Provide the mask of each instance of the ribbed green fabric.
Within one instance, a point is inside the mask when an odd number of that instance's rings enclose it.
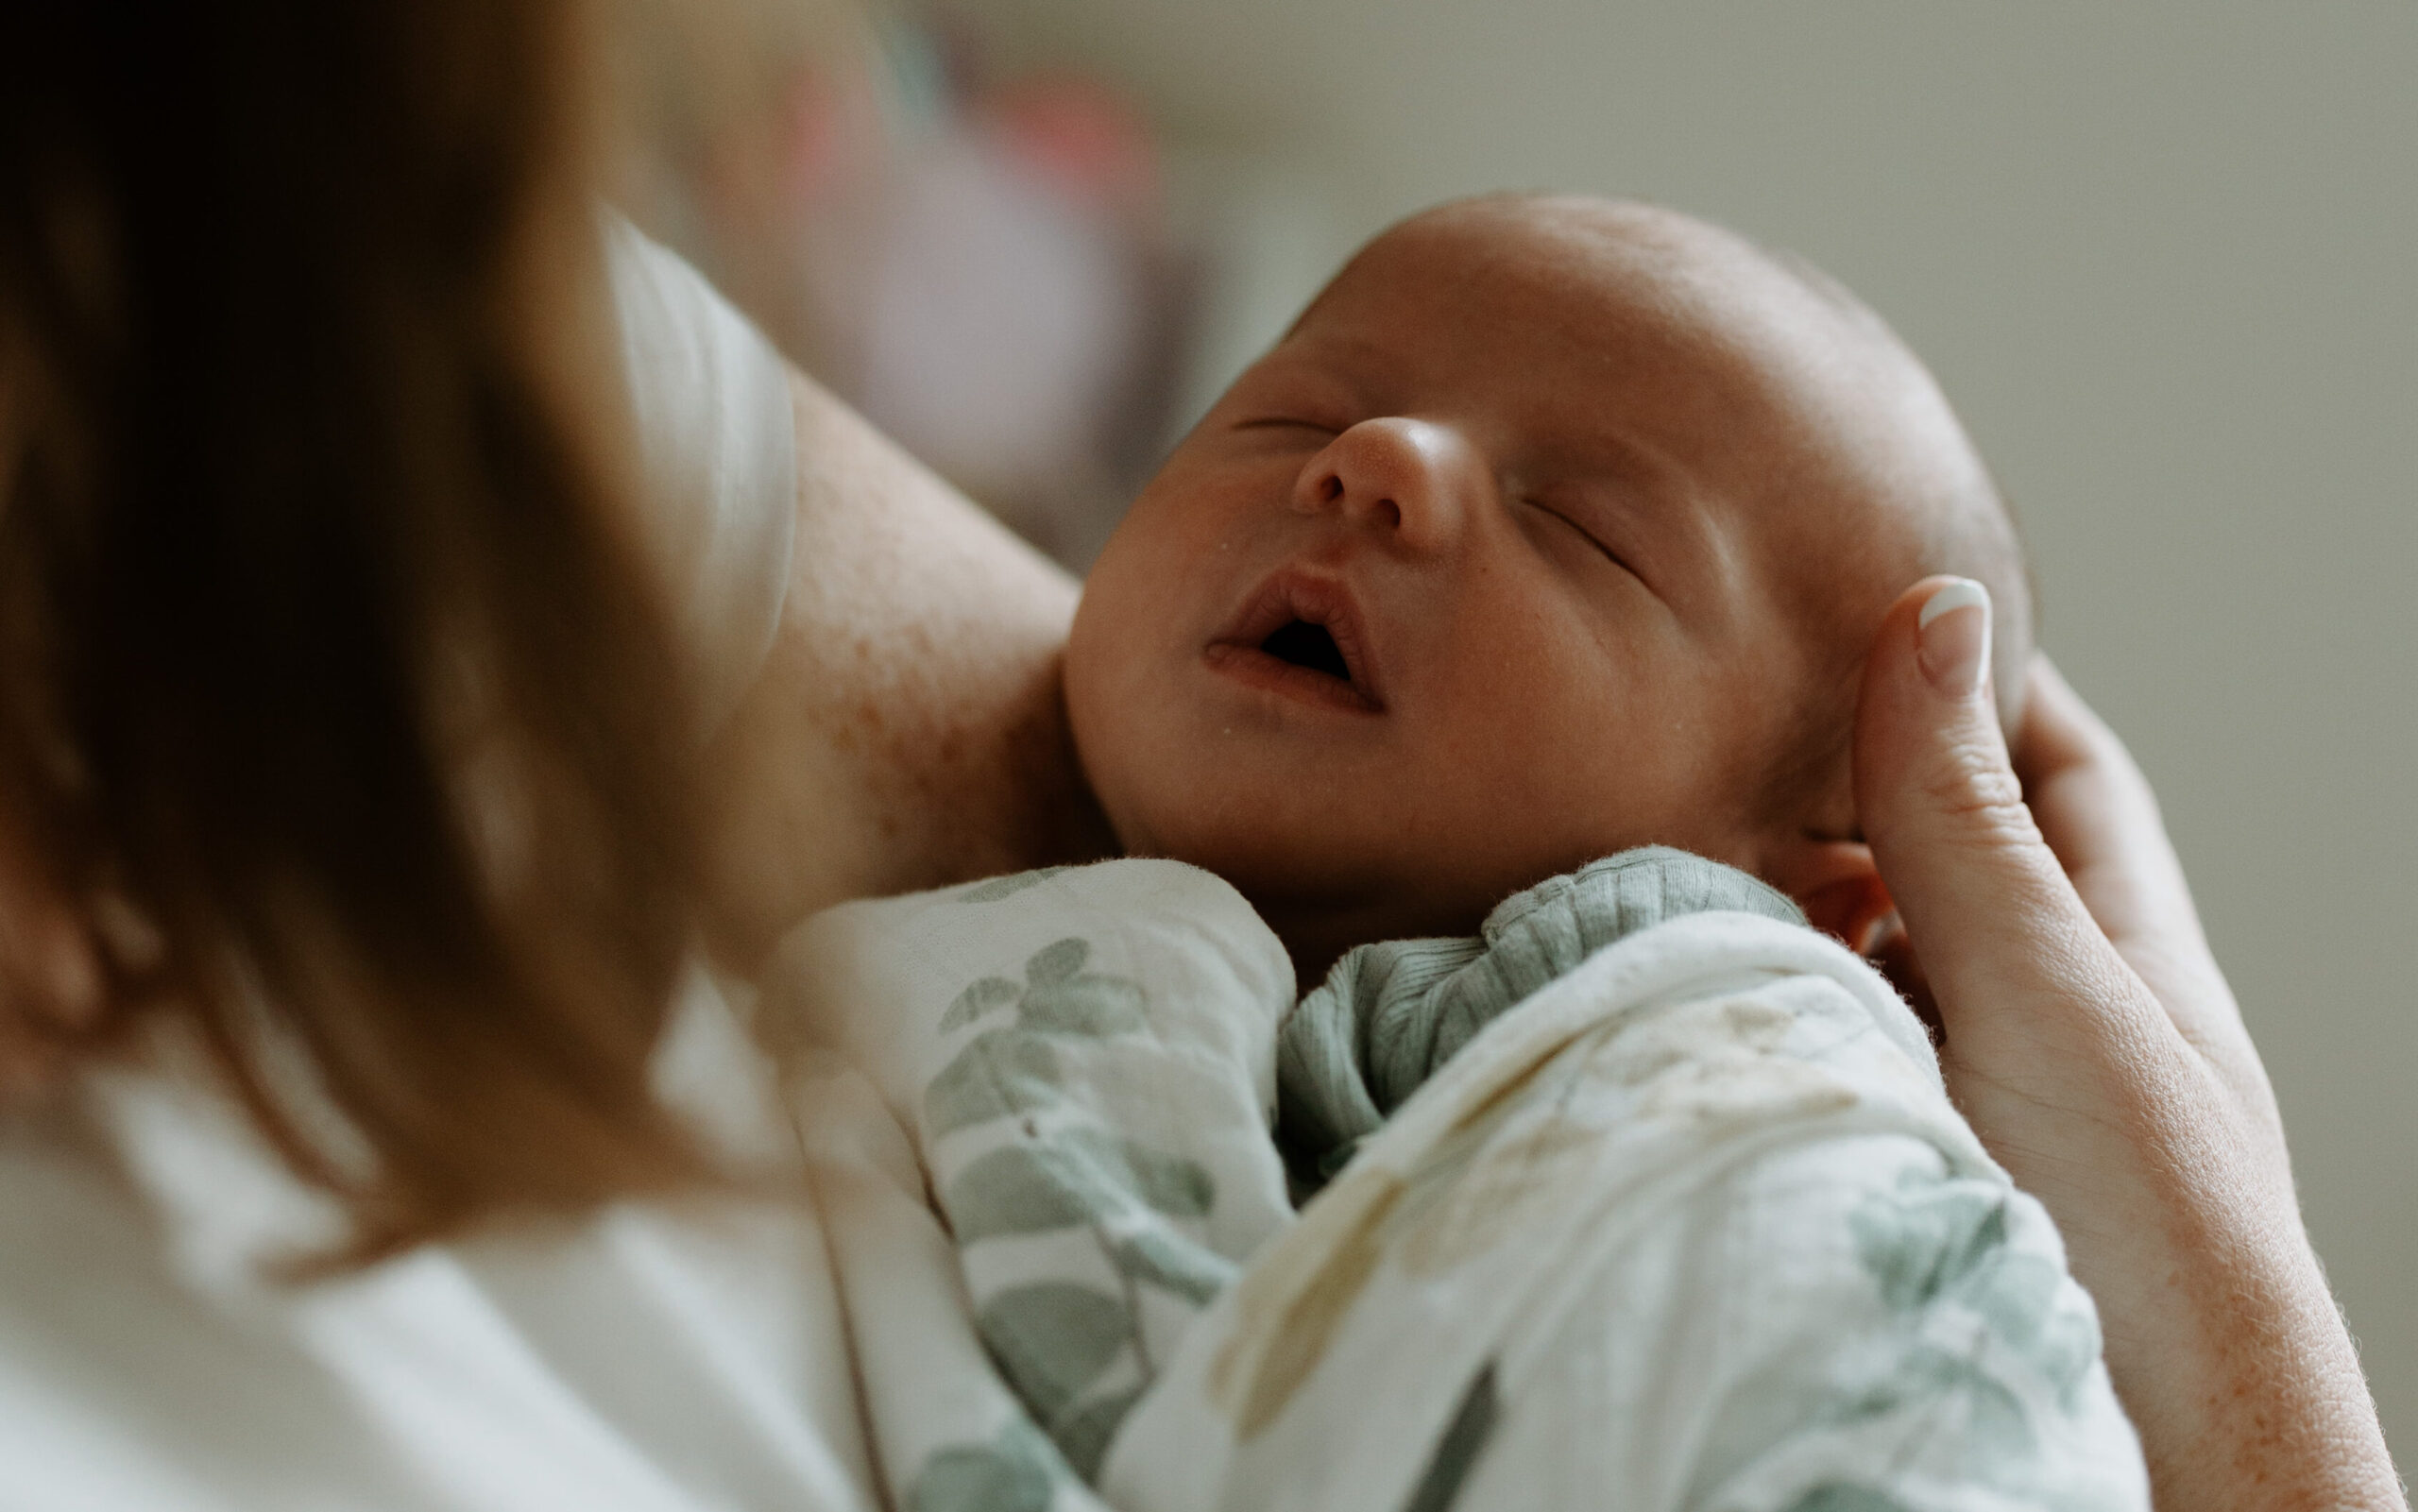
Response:
[[[1297,1174],[1332,1175],[1357,1144],[1493,1018],[1574,968],[1598,950],[1668,919],[1705,911],[1743,911],[1804,926],[1804,913],[1783,893],[1742,871],[1675,849],[1656,846],[1622,852],[1514,895],[1491,911],[1479,937],[1387,942],[1359,946],[1338,960],[1323,984],[1302,1000],[1278,1032],[1279,1137]]]

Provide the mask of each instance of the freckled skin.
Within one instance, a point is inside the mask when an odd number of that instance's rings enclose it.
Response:
[[[1306,978],[1354,943],[1469,929],[1508,892],[1621,847],[1662,841],[1736,863],[1797,890],[1817,884],[1854,827],[1843,739],[1776,795],[1774,772],[1809,727],[1852,710],[1853,671],[1894,593],[1920,573],[1932,500],[1969,494],[1979,466],[1930,380],[1871,319],[1724,232],[1667,212],[1580,199],[1470,201],[1413,219],[1366,247],[1277,347],[1235,382],[1143,493],[1090,576],[1068,650],[1067,692],[1076,742],[1097,796],[1128,849],[1194,860],[1234,880],[1285,937]],[[1384,707],[1373,714],[1325,708],[1238,679],[1212,648],[1276,573],[1333,586],[1350,599]]]
[[[712,778],[705,926],[710,948],[734,972],[752,973],[785,928],[815,909],[850,897],[898,892],[1107,854],[1112,841],[1080,779],[1067,729],[1059,669],[1076,595],[1074,583],[811,383],[793,379],[799,457],[798,536],[784,617],[758,679],[706,757]]]

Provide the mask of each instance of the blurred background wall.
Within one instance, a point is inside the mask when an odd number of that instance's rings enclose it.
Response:
[[[2418,935],[2418,595],[2408,583],[2418,542],[2418,7],[2402,0],[2287,5],[1835,0],[1817,6],[1684,0],[996,0],[916,11],[866,44],[879,59],[884,169],[835,169],[833,89],[789,93],[770,223],[804,237],[848,194],[943,206],[893,212],[894,240],[819,263],[861,266],[807,299],[757,231],[714,247],[710,213],[667,211],[823,374],[1069,561],[1081,565],[1154,453],[1359,240],[1391,218],[1445,196],[1494,187],[1554,186],[1648,196],[1722,221],[1824,264],[1886,314],[1935,368],[2020,511],[2037,560],[2047,647],[2131,744],[2152,777],[2285,1108],[2305,1207],[2406,1469],[2418,1469],[2418,969],[2400,948]],[[905,395],[941,383],[993,432],[944,434]],[[930,300],[960,312],[938,327],[898,314]]]

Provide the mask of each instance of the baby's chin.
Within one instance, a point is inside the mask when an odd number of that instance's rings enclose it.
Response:
[[[1174,830],[1131,830],[1120,826],[1120,839],[1128,854],[1173,859],[1202,868],[1229,882],[1283,933],[1280,921],[1367,912],[1380,906],[1392,889],[1383,869],[1355,863],[1332,845],[1303,844],[1298,833],[1283,838],[1265,833],[1237,837],[1188,824]]]
[[[1473,934],[1493,906],[1533,878],[1504,886],[1460,875],[1446,875],[1409,858],[1327,835],[1312,841],[1300,831],[1260,825],[1246,833],[1222,833],[1194,823],[1176,832],[1122,833],[1129,854],[1156,856],[1198,865],[1233,884],[1285,943],[1303,989],[1316,985],[1335,960],[1354,946],[1384,940]]]

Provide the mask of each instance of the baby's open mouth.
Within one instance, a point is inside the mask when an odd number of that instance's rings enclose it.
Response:
[[[1330,707],[1363,713],[1381,713],[1386,706],[1359,614],[1348,588],[1337,580],[1285,570],[1262,586],[1218,641],[1207,648],[1211,664],[1249,683]]]
[[[1296,618],[1275,630],[1262,641],[1259,649],[1279,660],[1351,683],[1351,670],[1330,631],[1324,626]]]

